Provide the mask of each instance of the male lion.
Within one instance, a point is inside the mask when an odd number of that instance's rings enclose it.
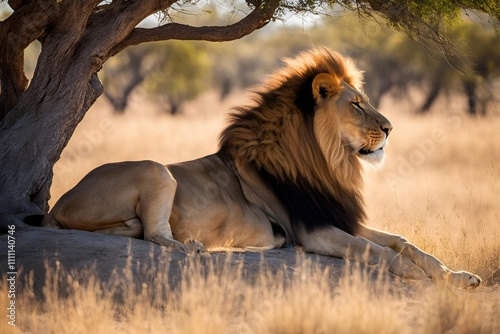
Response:
[[[361,90],[361,73],[350,60],[324,47],[300,54],[296,59],[286,59],[286,66],[272,75],[255,93],[252,106],[237,108],[220,138],[220,148],[217,153],[197,160],[165,166],[149,161],[120,163],[101,166],[90,173],[76,186],[59,200],[42,225],[137,237],[181,250],[187,249],[183,242],[193,238],[202,243],[206,249],[229,246],[251,249],[271,249],[292,243],[300,245],[308,252],[350,259],[371,264],[386,263],[393,274],[413,278],[431,277],[461,287],[477,287],[481,281],[478,276],[465,272],[451,271],[436,258],[422,251],[402,237],[373,229],[364,225],[365,215],[361,190],[362,180],[360,159],[379,164],[384,158],[384,148],[392,128],[391,123],[370,105]]]

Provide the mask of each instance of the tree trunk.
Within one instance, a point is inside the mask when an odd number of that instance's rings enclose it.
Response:
[[[135,28],[145,17],[170,7],[177,0],[117,0],[105,2],[98,0],[18,0],[9,2],[15,12],[4,21],[0,22],[0,114],[0,232],[6,229],[6,225],[19,220],[11,218],[18,215],[47,213],[54,165],[78,124],[103,90],[97,74],[107,59],[129,46],[150,41],[172,39],[188,39],[226,41],[240,38],[267,24],[280,4],[279,0],[264,1],[240,21],[228,26],[196,27],[171,23],[151,29]],[[28,87],[22,67],[24,49],[36,39],[41,41],[42,49],[32,81]]]
[[[60,5],[67,8],[66,15],[59,19],[52,34],[45,36],[42,43],[42,50],[32,82],[26,91],[22,93],[15,106],[7,112],[0,125],[0,215],[4,215],[23,212],[32,213],[46,212],[48,207],[49,191],[52,178],[52,168],[84,114],[103,90],[96,75],[98,67],[83,56],[78,57],[79,45],[85,29],[86,19],[76,20],[77,15],[85,18],[86,12],[89,16],[94,5],[89,1],[86,5],[79,3]],[[4,70],[10,64],[2,64]]]
[[[47,203],[50,198],[50,188],[52,180],[52,168],[72,135],[76,127],[92,104],[102,92],[102,87],[95,73],[93,75],[88,69],[80,72],[78,77],[72,77],[70,73],[60,81],[50,81],[48,85],[42,88],[29,90],[23,96],[18,104],[8,115],[21,115],[13,122],[7,117],[0,128],[0,160],[2,164],[0,171],[0,214],[23,212],[39,213],[46,212],[48,208]],[[52,91],[50,95],[45,94]]]
[[[128,61],[121,63],[119,67],[106,71],[106,69],[102,70],[108,84],[104,91],[104,95],[112,105],[115,113],[119,114],[123,114],[128,106],[129,99],[133,91],[144,82],[148,73],[152,69],[146,70],[143,63],[148,54],[147,49],[144,49],[147,51],[127,51]]]
[[[97,75],[110,49],[129,34],[142,17],[130,18],[131,12],[126,15],[118,16],[112,11],[105,13],[99,12],[100,19],[89,19],[100,0],[62,2],[57,9],[61,12],[50,29],[45,26],[45,35],[42,40],[42,48],[32,82],[22,94],[14,107],[10,109],[0,124],[0,215],[10,215],[18,213],[47,213],[53,173],[52,169],[77,126],[89,108],[102,93],[102,86]],[[150,11],[140,6],[149,3],[150,7],[153,0],[133,3],[120,2],[116,4],[128,9],[143,10],[147,15]],[[10,64],[2,64],[4,68]]]
[[[83,58],[80,62],[76,61],[66,68],[62,66],[67,60],[48,51],[48,55],[40,55],[41,66],[44,61],[43,56],[55,65],[45,67],[46,73],[37,76],[14,108],[5,117],[0,127],[0,160],[2,164],[0,171],[0,214],[16,212],[46,212],[52,176],[52,168],[66,145],[78,124],[82,119],[86,112],[102,92],[102,87],[97,77],[96,70],[87,64]]]
[[[475,78],[468,78],[463,81],[464,90],[467,97],[468,103],[468,112],[471,116],[475,116],[478,114],[477,109],[478,111],[478,106],[476,93],[476,89],[477,85],[474,79]]]
[[[434,103],[436,99],[440,93],[446,85],[448,81],[447,73],[445,66],[440,66],[437,70],[433,75],[431,79],[431,85],[430,90],[427,95],[424,103],[420,109],[419,113],[423,114],[428,112]]]

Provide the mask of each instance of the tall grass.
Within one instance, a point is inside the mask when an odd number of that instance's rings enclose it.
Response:
[[[387,149],[386,167],[379,171],[367,171],[365,192],[370,225],[402,235],[423,249],[435,255],[451,268],[466,270],[479,274],[486,282],[479,289],[465,291],[429,283],[405,285],[380,278],[374,281],[368,272],[350,266],[340,280],[332,280],[328,272],[301,258],[293,276],[285,281],[283,272],[272,275],[264,270],[253,284],[241,278],[241,268],[234,270],[222,264],[206,273],[194,258],[184,270],[181,286],[169,290],[167,268],[150,268],[149,274],[156,277],[151,285],[142,287],[138,293],[132,287],[130,272],[121,273],[114,282],[104,285],[89,273],[85,283],[77,283],[79,279],[60,268],[50,271],[44,301],[37,300],[30,289],[24,289],[18,299],[18,332],[35,333],[125,333],[148,332],[189,333],[457,333],[500,333],[500,292],[498,282],[500,262],[500,186],[497,182],[500,176],[500,118],[471,119],[463,113],[463,104],[447,103],[443,113],[416,117],[403,112],[400,104],[384,104],[381,109],[395,125]],[[235,96],[222,106],[212,94],[191,105],[187,115],[176,118],[160,114],[139,100],[133,106],[134,112],[118,117],[112,115],[104,102],[99,102],[79,127],[55,168],[52,204],[92,168],[109,161],[151,159],[168,163],[196,158],[216,151],[218,134],[224,125],[224,114],[230,105],[242,104],[242,96]],[[126,291],[123,304],[115,302],[112,291]],[[59,295],[59,283],[71,289],[70,297]],[[1,320],[0,333],[8,333],[13,329]],[[2,278],[0,297],[6,296],[7,286]],[[201,114],[191,110],[205,110]],[[0,307],[6,307],[3,298]]]
[[[399,112],[389,107],[387,115],[395,125],[388,144],[386,166],[378,172],[367,171],[365,178],[367,185],[365,193],[371,225],[401,234],[440,259],[449,266],[456,269],[463,268],[487,277],[500,266],[500,189],[496,181],[500,179],[500,132],[496,130],[500,123],[500,119],[495,115],[485,118],[470,118],[463,111],[462,105],[449,101],[441,113],[417,117]]]
[[[443,333],[495,333],[500,329],[498,291],[484,288],[474,291],[466,291],[430,284],[405,285],[389,281],[382,275],[375,279],[368,269],[361,270],[354,264],[349,265],[340,280],[332,280],[328,268],[321,268],[299,255],[292,276],[280,270],[272,274],[264,268],[253,283],[242,278],[242,266],[235,269],[226,263],[211,263],[208,268],[201,266],[199,258],[190,258],[183,270],[181,284],[174,289],[168,289],[168,259],[161,261],[167,266],[145,269],[143,274],[152,278],[150,283],[137,290],[129,266],[115,276],[115,280],[108,284],[99,283],[91,274],[69,274],[61,267],[48,275],[44,301],[37,300],[27,287],[15,301],[19,304],[17,326],[13,328],[2,322],[0,326],[2,333],[18,332],[29,333],[216,333]],[[122,291],[122,302],[116,302],[115,291]],[[8,290],[2,280],[0,292],[3,297]],[[61,297],[61,284],[70,292]],[[82,283],[77,282],[86,276]]]

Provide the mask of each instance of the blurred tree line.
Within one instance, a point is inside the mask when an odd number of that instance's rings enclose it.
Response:
[[[181,109],[182,104],[186,101],[195,98],[202,92],[210,88],[210,83],[212,76],[212,64],[207,50],[198,43],[179,41],[169,41],[148,44],[130,48],[108,61],[104,67],[100,76],[104,86],[104,95],[109,101],[117,113],[123,113],[126,109],[130,97],[136,88],[141,86],[150,97],[162,105],[166,111],[172,114],[177,114]]]
[[[445,57],[440,49],[431,43],[415,42],[406,35],[391,30],[381,21],[360,19],[351,15],[343,17],[345,29],[339,29],[338,24],[328,23],[326,32],[321,28],[315,40],[350,55],[356,60],[359,67],[365,71],[365,90],[372,104],[377,107],[384,96],[408,96],[409,89],[413,87],[419,88],[423,93],[424,97],[423,103],[415,108],[415,112],[420,113],[428,112],[440,94],[453,95],[464,95],[468,100],[467,112],[473,115],[486,114],[489,104],[500,101],[496,97],[500,89],[500,33],[495,27],[472,22],[467,19],[450,24],[447,30],[447,36],[454,45],[451,52]],[[335,34],[336,40],[328,44],[327,37]]]
[[[281,59],[315,46],[326,46],[353,57],[361,69],[365,71],[365,91],[373,105],[377,107],[384,96],[404,96],[413,86],[422,89],[425,98],[414,112],[427,113],[440,95],[462,94],[468,101],[467,111],[472,115],[485,115],[492,102],[497,102],[500,89],[500,33],[490,25],[476,23],[466,19],[450,25],[447,30],[448,37],[455,46],[454,52],[445,57],[434,45],[414,42],[404,34],[395,32],[383,20],[376,17],[365,19],[353,14],[342,13],[335,19],[317,23],[311,27],[284,27],[257,32],[238,41],[218,43],[179,41],[166,41],[131,47],[109,60],[98,75],[104,84],[104,94],[118,114],[126,110],[131,94],[140,87],[151,99],[159,103],[166,112],[176,114],[182,111],[183,104],[207,90],[217,90],[222,100],[233,91],[254,85],[280,65]],[[40,52],[35,46],[27,52],[27,73],[33,65],[30,60],[36,61],[36,57],[28,54]]]

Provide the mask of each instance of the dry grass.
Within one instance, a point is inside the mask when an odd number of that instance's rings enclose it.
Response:
[[[18,299],[18,332],[37,333],[126,333],[149,332],[188,333],[449,333],[500,333],[500,292],[498,284],[465,291],[430,284],[414,286],[409,290],[399,287],[392,289],[382,280],[372,283],[362,271],[346,275],[333,287],[325,272],[302,260],[291,283],[286,285],[263,272],[257,284],[251,285],[241,280],[238,271],[227,271],[203,277],[195,260],[185,270],[181,294],[177,291],[153,297],[152,291],[159,291],[165,281],[159,278],[153,286],[145,286],[141,294],[129,293],[124,307],[113,303],[109,290],[93,279],[83,286],[61,270],[53,273],[46,291],[47,300],[42,304],[27,289]],[[446,105],[446,110],[458,110],[451,114],[414,117],[398,111],[403,107],[386,104],[381,108],[396,127],[391,135],[385,169],[378,171],[367,171],[365,189],[370,225],[401,234],[425,250],[434,254],[452,269],[470,270],[487,279],[500,265],[500,189],[496,182],[500,175],[500,118],[470,119],[463,112],[463,104]],[[139,99],[133,107],[138,111],[121,117],[112,116],[105,103],[99,102],[78,129],[56,168],[52,195],[55,200],[71,187],[92,168],[106,162],[122,160],[154,159],[166,163],[196,158],[216,151],[218,133],[223,126],[223,114],[212,110],[204,114],[193,113],[177,118],[160,115],[148,109],[146,114],[139,110],[143,103]],[[204,109],[208,104],[226,112],[229,105],[241,104],[241,97],[236,97],[220,106],[215,97],[208,95],[192,105],[193,109]],[[57,284],[60,280],[75,286],[70,299],[60,299],[57,293]],[[3,319],[0,323],[0,333],[13,332]],[[7,286],[2,279],[0,297],[6,296]]]
[[[442,101],[444,110],[452,110],[446,113],[416,117],[399,112],[394,108],[386,107],[386,114],[396,125],[388,144],[386,166],[380,171],[366,173],[366,197],[371,225],[402,234],[425,250],[435,255],[451,268],[464,268],[486,277],[500,267],[500,189],[496,182],[500,177],[500,134],[497,129],[500,124],[500,120],[496,115],[485,118],[470,118],[464,112],[464,104]]]
[[[465,291],[429,284],[425,286],[414,286],[409,290],[397,285],[392,287],[381,277],[374,282],[369,274],[356,268],[347,268],[346,273],[337,283],[329,280],[328,269],[320,269],[309,261],[300,257],[294,274],[285,286],[280,273],[272,275],[266,271],[262,273],[255,284],[248,283],[241,279],[242,268],[229,270],[229,266],[222,264],[220,271],[211,267],[207,276],[196,259],[191,259],[183,271],[182,283],[179,289],[158,294],[163,289],[166,282],[168,267],[154,268],[144,274],[156,277],[149,286],[144,285],[140,293],[135,292],[129,267],[119,274],[111,287],[101,284],[91,277],[83,283],[77,283],[78,278],[89,275],[85,273],[69,275],[61,268],[51,271],[45,291],[45,302],[40,302],[27,288],[17,300],[17,328],[10,327],[4,322],[0,323],[0,332],[5,333],[115,333],[286,333],[308,334],[327,333],[495,333],[500,328],[498,291],[482,288],[472,291]],[[113,302],[113,292],[119,287],[125,290],[124,304]],[[60,298],[59,287],[62,283],[70,287],[70,298]],[[0,293],[4,296],[7,291],[5,284],[0,283]]]

